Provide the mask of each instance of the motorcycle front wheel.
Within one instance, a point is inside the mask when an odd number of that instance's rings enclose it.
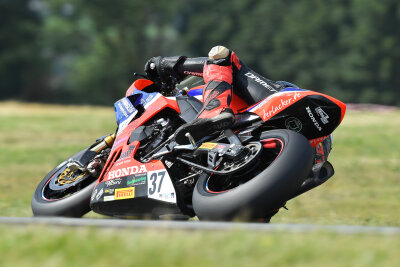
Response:
[[[96,178],[91,176],[88,172],[83,172],[79,170],[73,170],[68,167],[68,161],[64,161],[45,176],[34,192],[31,203],[32,211],[35,216],[52,216],[75,217],[81,217],[85,214],[90,211],[90,199],[92,191],[96,182]],[[87,151],[87,148],[70,157],[70,159],[78,158]]]
[[[309,174],[313,163],[313,155],[311,147],[307,139],[302,135],[293,131],[287,130],[271,130],[260,134],[259,139],[263,146],[262,152],[255,162],[244,171],[230,176],[203,173],[198,180],[193,193],[193,207],[196,214],[200,220],[205,220],[228,221],[234,220],[247,221],[258,221],[261,219],[266,219],[273,214],[289,200],[300,187]]]

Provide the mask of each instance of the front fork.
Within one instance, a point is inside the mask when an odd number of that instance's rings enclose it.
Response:
[[[114,144],[115,134],[112,134],[98,139],[93,147],[87,149],[83,151],[77,156],[73,158],[68,159],[67,168],[61,173],[57,179],[58,184],[63,185],[72,184],[85,177],[86,177],[89,172],[93,177],[97,177],[100,173],[104,166],[105,160],[108,156],[109,148]]]
[[[115,133],[104,137],[102,141],[100,138],[101,141],[96,145],[89,150],[96,152],[97,153],[98,153],[104,149],[107,148],[112,147],[113,143],[114,143],[116,134]]]
[[[92,176],[97,177],[99,176],[103,169],[110,152],[110,150],[114,143],[116,134],[114,134],[116,133],[109,135],[101,139],[100,138],[100,142],[93,146],[90,150],[92,153],[96,153],[96,156],[87,164],[87,168],[88,172],[92,174]]]
[[[115,138],[115,133],[98,139],[95,145],[87,150],[77,159],[69,159],[67,165],[68,169],[72,171],[79,170],[83,172],[88,171],[95,177],[104,165],[103,158],[105,157],[106,149],[111,148],[114,142]]]

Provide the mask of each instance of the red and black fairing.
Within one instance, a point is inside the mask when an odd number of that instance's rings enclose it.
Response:
[[[266,127],[271,127],[271,129],[289,129],[301,133],[309,140],[312,147],[314,147],[328,137],[341,122],[344,116],[346,108],[345,104],[334,98],[320,93],[296,88],[285,88],[279,92],[269,96],[264,100],[249,108],[247,111],[257,114],[263,120]]]
[[[236,94],[237,90],[233,90],[233,98],[230,107],[237,114],[247,115],[256,114],[264,121],[264,126],[271,129],[289,129],[301,133],[309,140],[312,147],[314,147],[328,137],[337,127],[343,119],[346,109],[346,105],[337,99],[321,93],[292,87],[288,87],[275,92],[269,91],[264,89],[259,85],[253,84],[252,89],[253,97],[247,101],[253,101],[261,95],[266,97],[252,106]],[[201,89],[201,85],[189,91],[189,94],[194,96],[200,95]],[[256,95],[257,90],[263,92]],[[251,95],[248,91],[246,94]]]
[[[330,96],[316,92],[293,87],[282,88],[272,87],[274,83],[243,66],[240,74],[236,82],[243,86],[247,85],[250,87],[246,90],[241,90],[234,87],[232,101],[230,107],[235,113],[244,115],[257,114],[264,122],[264,126],[271,129],[287,129],[299,132],[309,139],[311,146],[314,147],[328,137],[337,127],[343,119],[346,109],[346,105],[340,101]],[[201,86],[198,86],[189,91],[189,95],[196,96],[201,100]],[[269,91],[265,87],[267,86],[271,86]],[[244,74],[248,74],[246,79]],[[257,77],[253,79],[249,77]],[[252,105],[247,104],[252,102]]]
[[[155,216],[163,214],[181,214],[177,204],[177,195],[168,173],[163,163],[157,159],[144,163],[138,161],[137,155],[139,147],[143,147],[145,140],[153,134],[155,121],[159,119],[161,113],[165,112],[179,114],[181,110],[177,101],[165,97],[158,93],[147,93],[137,91],[152,84],[144,80],[138,80],[127,90],[127,97],[115,103],[118,128],[117,135],[107,161],[92,194],[90,206],[97,213],[108,215],[136,215],[151,214]]]

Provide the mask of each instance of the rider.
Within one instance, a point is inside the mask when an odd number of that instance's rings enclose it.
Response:
[[[203,88],[203,99],[204,105],[196,120],[183,125],[177,130],[175,138],[177,143],[187,143],[189,139],[185,136],[188,132],[197,141],[206,135],[229,128],[234,124],[234,115],[230,105],[232,98],[232,86],[234,83],[235,93],[237,95],[249,105],[254,104],[282,88],[282,85],[265,78],[253,71],[241,62],[234,52],[223,46],[215,46],[210,51],[207,58],[188,58],[183,56],[167,57],[154,57],[147,61],[145,67],[145,71],[151,79],[165,80],[172,76],[179,82],[183,80],[187,75],[203,76],[205,84]]]

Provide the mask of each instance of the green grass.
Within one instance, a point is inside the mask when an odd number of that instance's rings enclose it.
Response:
[[[362,235],[339,235],[331,233],[286,233],[282,232],[270,233],[250,233],[243,231],[217,232],[187,231],[170,231],[111,229],[85,228],[35,227],[18,227],[8,228],[0,225],[0,234],[2,238],[0,245],[0,266],[154,266],[286,266],[396,266],[400,260],[399,250],[400,246],[400,239],[396,236]]]
[[[289,212],[283,210],[275,217],[274,222],[293,222],[331,224],[378,225],[400,226],[400,112],[362,112],[348,111],[342,123],[334,133],[333,149],[329,159],[336,171],[335,175],[323,185],[293,200],[288,203]]]
[[[93,143],[99,137],[115,131],[115,121],[113,107],[108,108],[65,106],[43,105],[8,102],[2,102],[0,108],[0,216],[32,216],[30,205],[31,197],[37,185],[48,172],[69,156]]]
[[[110,265],[133,266],[214,266],[218,265],[235,266],[394,266],[400,262],[400,240],[397,236],[365,235],[339,235],[325,231],[314,233],[254,233],[242,231],[219,232],[205,231],[169,231],[84,228],[0,226],[0,266],[56,266]],[[323,185],[287,203],[288,211],[282,210],[273,218],[272,223],[302,223],[400,226],[400,122],[400,112],[381,113],[348,111],[342,124],[334,133],[334,146],[330,159],[336,170],[335,176]],[[67,157],[90,144],[98,137],[113,131],[115,126],[113,108],[42,105],[8,102],[0,103],[0,216],[31,216],[30,201],[36,186],[51,169]],[[97,216],[91,213],[90,217]]]

